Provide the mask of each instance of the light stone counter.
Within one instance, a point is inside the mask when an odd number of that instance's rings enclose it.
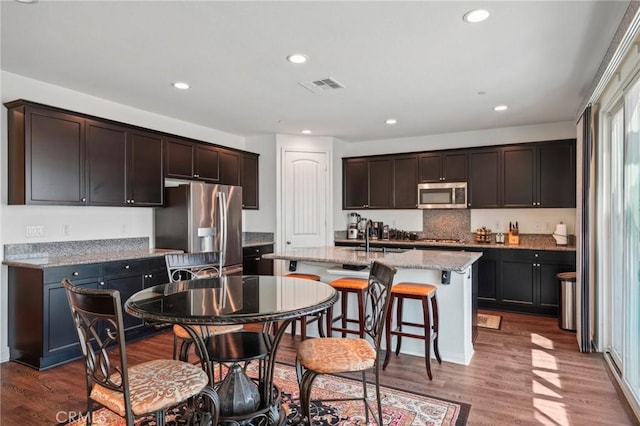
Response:
[[[481,257],[482,253],[474,252],[430,250],[417,250],[409,249],[401,253],[373,251],[367,252],[355,250],[351,247],[341,247],[327,246],[323,247],[290,249],[283,252],[263,255],[264,258],[340,264],[346,265],[367,266],[377,260],[397,268],[444,270],[462,273],[470,266]]]

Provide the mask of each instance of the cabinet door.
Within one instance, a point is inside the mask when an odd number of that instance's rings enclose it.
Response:
[[[533,305],[536,299],[534,287],[534,271],[534,263],[531,259],[531,255],[526,251],[522,251],[525,253],[511,253],[503,255],[501,272],[502,276],[501,302],[507,304]]]
[[[274,273],[273,260],[269,259],[265,259],[261,256],[264,254],[273,252],[273,244],[267,244],[269,245],[246,247],[243,248],[243,274],[248,275],[273,275]]]
[[[446,152],[442,154],[442,173],[443,181],[454,182],[467,182],[467,168],[468,156],[466,152],[454,151],[456,152]]]
[[[533,207],[537,205],[537,197],[535,197],[536,159],[536,151],[534,146],[529,145],[503,148],[503,167],[502,182],[503,194],[502,198],[504,207]]]
[[[443,174],[441,168],[442,163],[441,159],[441,155],[438,151],[433,153],[427,153],[419,155],[419,178],[420,182],[437,182],[442,181]]]
[[[85,119],[69,114],[56,112],[45,109],[26,107],[27,118],[24,138],[25,148],[25,188],[27,204],[50,204],[81,205],[85,203],[85,184],[84,180],[85,154],[84,134],[85,130]]]
[[[242,159],[242,174],[241,172],[242,179],[241,183],[242,189],[243,209],[259,209],[259,194],[258,167],[259,163],[258,159],[258,155],[252,154],[243,154]]]
[[[122,305],[123,319],[124,326],[126,331],[143,325],[143,321],[141,318],[135,317],[125,312],[124,307],[124,303],[135,293],[142,290],[144,286],[144,282],[143,275],[135,275],[131,276],[125,276],[117,278],[105,278],[104,283],[104,288],[119,290]]]
[[[370,159],[368,162],[369,178],[369,185],[368,189],[369,193],[369,197],[368,208],[392,208],[392,202],[393,183],[392,176],[392,161],[389,159]]]
[[[368,167],[366,159],[345,159],[343,162],[343,209],[353,209],[366,208],[368,203]]]
[[[417,208],[417,194],[418,172],[418,160],[416,156],[393,159],[393,168],[394,174],[393,185],[393,195],[394,197],[393,208]]]
[[[499,268],[499,250],[485,249],[482,256],[478,261],[478,298],[482,300],[494,302],[498,300]]]
[[[576,204],[576,195],[575,140],[569,140],[539,144],[539,205],[542,207],[571,208],[575,208]]]
[[[169,139],[165,141],[165,172],[167,177],[190,179],[193,178],[194,173],[194,165],[195,147],[193,142],[175,139]]]
[[[163,161],[162,138],[158,135],[144,132],[132,131],[128,134],[129,156],[127,173],[128,189],[128,195],[127,199],[129,204],[140,206],[162,206],[164,190]]]
[[[221,184],[239,186],[240,184],[240,169],[241,161],[240,154],[237,152],[225,150],[220,150],[220,180]]]
[[[495,208],[501,206],[500,193],[500,178],[501,172],[500,149],[489,149],[473,151],[469,153],[469,186],[468,203],[470,207],[479,208]]]
[[[203,144],[196,144],[196,171],[195,178],[209,182],[220,182],[220,156],[219,149],[215,146]],[[223,172],[225,177],[231,172],[225,169]],[[225,162],[224,167],[233,167],[233,165],[227,165]],[[233,180],[233,177],[228,178]],[[226,158],[225,161],[229,161]]]
[[[58,351],[79,348],[79,344],[77,330],[71,314],[71,310],[66,293],[66,289],[60,284],[44,285],[44,318],[45,334],[43,337],[43,356],[51,355]],[[94,289],[98,288],[98,279],[87,282],[74,281],[74,284],[80,287]]]
[[[125,170],[127,145],[126,140],[127,133],[125,128],[98,121],[86,120],[86,147],[87,153],[86,157],[87,177],[87,204],[92,205],[108,205],[113,206],[126,205],[125,180]]]

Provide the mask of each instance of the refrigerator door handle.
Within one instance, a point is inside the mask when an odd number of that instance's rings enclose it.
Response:
[[[226,192],[218,192],[217,195],[218,199],[219,219],[220,250],[220,267],[222,268],[224,265],[224,254],[226,253],[227,245],[227,227]]]

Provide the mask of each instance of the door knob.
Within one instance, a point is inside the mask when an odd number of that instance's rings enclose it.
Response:
[[[289,245],[291,244],[291,241],[286,241],[286,244]]]

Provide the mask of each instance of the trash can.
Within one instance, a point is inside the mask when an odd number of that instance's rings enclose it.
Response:
[[[569,331],[576,331],[576,272],[565,272],[563,273],[558,273],[556,276],[559,281],[560,288],[559,307],[559,328]]]

